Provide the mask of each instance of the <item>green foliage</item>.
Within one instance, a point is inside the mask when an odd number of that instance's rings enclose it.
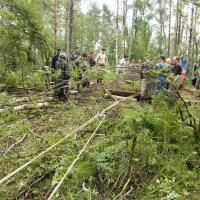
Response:
[[[27,66],[23,66],[22,65],[23,69],[17,69],[14,71],[10,70],[6,70],[4,73],[4,75],[1,80],[0,83],[6,84],[4,85],[7,87],[14,87],[23,86],[28,87],[45,88],[47,83],[47,80],[51,78],[53,76],[47,70],[42,67],[38,67],[36,70],[36,67],[32,65],[25,65]]]
[[[6,8],[0,12],[3,22],[0,29],[0,35],[2,39],[0,43],[1,53],[1,58],[3,58],[2,63],[3,62],[6,67],[10,67],[11,69],[15,68],[24,63],[24,60],[27,60],[29,62],[34,62],[36,56],[43,56],[40,58],[48,57],[49,48],[47,39],[48,37],[42,24],[43,24],[41,14],[38,10],[37,6],[34,1],[30,1],[18,0],[17,1],[11,0],[4,0],[2,5]],[[41,54],[37,53],[38,50]]]
[[[17,79],[20,78],[16,76],[18,75],[13,71],[9,70],[7,70],[5,74],[4,73],[4,77],[0,80],[3,81],[0,83],[4,83],[6,86],[10,87],[14,87],[17,86]]]
[[[159,199],[164,198],[169,199],[173,198],[178,199],[189,198],[196,195],[194,191],[199,192],[198,175],[198,170],[199,162],[190,128],[183,127],[178,111],[176,106],[169,105],[163,95],[154,96],[153,105],[139,105],[138,103],[128,102],[122,103],[118,109],[112,111],[112,115],[109,115],[98,131],[99,136],[94,139],[90,146],[75,166],[71,174],[67,177],[59,191],[56,198],[83,199],[98,199],[104,195],[103,199],[113,199],[122,190],[127,178],[125,174],[131,165],[133,172],[133,177],[131,185],[134,189],[129,198],[136,199]],[[11,171],[27,161],[39,152],[64,137],[65,132],[72,130],[84,122],[106,105],[104,99],[99,99],[98,106],[96,103],[97,99],[95,98],[88,100],[87,108],[72,101],[67,104],[55,104],[51,109],[41,112],[34,111],[30,112],[14,113],[8,112],[1,115],[1,146],[6,148],[5,144],[10,137],[15,142],[27,132],[27,126],[31,126],[35,133],[39,134],[42,138],[27,134],[27,137],[22,144],[17,145],[9,154],[1,159],[1,164],[4,168],[1,173],[1,177],[5,176],[7,170]],[[41,176],[46,175],[41,181],[31,187],[28,194],[34,198],[43,198],[51,186],[58,182],[96,127],[98,123],[96,122],[77,135],[76,140],[72,138],[68,140],[54,150],[32,164],[27,169],[22,172],[10,183],[1,189],[0,192],[7,191],[5,200],[14,198]],[[121,185],[118,182],[119,189],[115,188],[111,193],[111,190],[120,174],[123,174],[124,180]],[[30,115],[35,115],[35,119],[27,121],[23,124],[17,123]],[[4,98],[11,103],[13,102],[4,92],[0,97],[0,104]],[[132,139],[136,137],[136,144],[132,152]],[[79,113],[79,118],[75,117]]]

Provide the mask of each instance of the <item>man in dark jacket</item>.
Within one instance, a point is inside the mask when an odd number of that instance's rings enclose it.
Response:
[[[176,76],[180,76],[182,73],[182,67],[179,63],[179,58],[177,57],[173,57],[172,62],[172,69],[171,70],[175,77]]]
[[[63,50],[60,48],[58,48],[56,53],[57,54],[53,56],[51,66],[53,69],[56,69],[56,65],[59,58],[60,52]]]
[[[194,78],[192,80],[192,84],[198,89],[200,89],[200,58],[197,64],[196,63],[193,69],[194,70],[193,73]]]
[[[182,74],[183,76],[182,72],[183,73],[182,69],[183,71],[181,64],[179,62],[179,58],[177,57],[173,57],[172,62],[172,67],[171,72],[173,73],[174,77],[174,82],[178,87],[179,89],[183,84],[183,79]]]
[[[60,100],[65,101],[68,99],[69,89],[69,85],[70,73],[69,66],[67,62],[66,54],[63,52],[61,52],[59,58],[57,62],[56,68],[61,70],[61,74],[59,78],[57,79],[55,84],[54,91],[55,94]]]

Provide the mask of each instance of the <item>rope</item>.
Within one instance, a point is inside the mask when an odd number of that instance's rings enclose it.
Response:
[[[92,118],[89,120],[84,124],[72,132],[67,135],[62,139],[60,140],[56,143],[51,146],[44,151],[39,154],[35,157],[20,167],[18,168],[14,171],[6,176],[2,179],[0,181],[0,185],[13,176],[22,170],[33,162],[37,159],[39,158],[46,153],[61,143],[72,135],[76,133],[80,130],[84,128],[89,124],[95,120],[98,116],[98,114],[96,115]]]
[[[18,173],[19,172],[25,168],[33,162],[39,158],[43,155],[51,150],[55,147],[57,146],[68,138],[72,135],[76,133],[84,128],[91,123],[97,118],[102,115],[103,115],[109,110],[116,106],[122,101],[126,100],[128,98],[124,98],[124,99],[119,101],[115,101],[114,103],[103,110],[99,113],[98,113],[93,117],[90,119],[85,123],[78,128],[67,135],[62,139],[60,140],[56,143],[51,146],[44,151],[40,153],[35,157],[23,165],[12,172],[10,173],[6,176],[0,180],[0,185],[4,183],[7,180]]]
[[[105,118],[105,115],[97,127],[88,140],[85,144],[83,148],[81,150],[77,156],[68,168],[66,172],[55,188],[48,199],[49,200],[51,200],[56,192],[57,192],[63,182],[67,176],[73,168],[78,160],[80,159],[80,157],[82,154],[86,149],[89,144],[96,134],[96,133],[103,122]]]

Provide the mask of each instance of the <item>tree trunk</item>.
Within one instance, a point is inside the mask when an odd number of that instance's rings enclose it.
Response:
[[[71,54],[72,44],[73,26],[74,12],[74,1],[72,0],[68,0],[67,5],[67,55],[69,60],[71,59],[71,55],[70,57]]]
[[[172,17],[172,10],[173,0],[169,0],[169,21],[168,36],[168,57],[170,57],[171,45],[171,31]]]
[[[198,58],[198,52],[196,47],[198,47],[197,36],[197,24],[198,12],[197,14],[198,10],[198,8],[199,7],[195,6],[194,22],[193,33],[193,43],[192,47],[193,45],[192,52],[192,57],[193,61],[192,59],[193,62],[197,62]]]
[[[187,16],[187,20],[186,25],[185,34],[186,36],[184,37],[186,37],[185,41],[187,44],[189,40],[188,37],[189,33],[188,35],[189,30],[188,32],[189,26],[189,11],[190,13],[189,5],[187,5],[187,14],[188,12]]]
[[[127,0],[123,0],[123,52],[125,55],[126,51],[126,43],[127,29],[126,25],[127,13],[127,8],[128,10],[127,5]]]
[[[53,24],[52,22],[53,26],[54,38],[54,47],[56,51],[57,48],[57,42],[58,28],[58,22],[57,7],[57,0],[52,0],[52,18]]]
[[[178,11],[178,28],[177,32],[178,30],[177,35],[177,45],[176,49],[178,54],[179,52],[179,47],[181,43],[182,40],[181,35],[183,27],[182,24],[182,17],[181,12],[183,8],[183,4],[182,0],[179,0]]]
[[[115,54],[116,52],[115,56],[116,60],[116,65],[117,65],[119,58],[118,59],[119,55],[119,0],[117,0],[117,6],[116,10],[117,8],[116,13],[116,40],[115,43],[116,41],[115,47],[116,51]]]
[[[4,23],[3,17],[0,15],[0,25],[3,25]],[[0,5],[0,12],[4,10],[4,6],[2,5]]]
[[[176,6],[176,16],[175,29],[174,34],[175,32],[174,45],[174,54],[177,54],[178,46],[178,37],[179,23],[179,4],[180,0],[178,0]]]
[[[131,54],[133,42],[133,37],[134,31],[135,21],[136,15],[135,17],[136,12],[135,5],[135,0],[133,2],[132,9],[132,13],[133,11],[132,16],[132,23],[130,37],[129,52],[128,57],[129,55],[129,59],[131,59]]]
[[[192,43],[193,28],[194,20],[193,18],[194,14],[194,6],[192,6],[191,12],[191,16],[190,31],[189,37],[188,52],[188,56],[189,60],[193,59],[191,57]],[[187,70],[186,74],[189,75],[190,71],[190,65],[187,69]]]
[[[158,1],[159,7],[159,24],[160,28],[159,33],[159,38],[158,42],[159,48],[159,53],[162,54],[163,39],[163,25],[164,27],[163,22],[163,9],[162,4],[163,6],[162,0],[160,0]]]

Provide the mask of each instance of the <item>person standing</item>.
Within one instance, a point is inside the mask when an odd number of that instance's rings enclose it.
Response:
[[[182,72],[182,67],[179,62],[179,58],[177,57],[173,57],[172,60],[172,67],[171,71],[174,75],[175,76],[180,76]]]
[[[194,86],[198,89],[200,89],[200,58],[197,64],[195,64],[194,68],[193,73],[194,79],[193,77],[192,82],[193,86]]]
[[[187,70],[188,60],[183,57],[185,56],[181,55],[180,58],[180,65],[182,66],[182,70],[183,76],[184,76]]]
[[[173,57],[172,60],[172,67],[171,71],[174,76],[174,83],[177,83],[175,84],[179,86],[177,87],[180,87],[182,85],[183,81],[181,77],[182,73],[182,67],[180,63],[179,62],[179,58],[177,57]]]
[[[58,48],[56,54],[53,56],[51,64],[52,69],[56,70],[57,63],[61,52],[63,50],[60,48]]]
[[[155,90],[156,92],[158,91],[162,88],[163,88],[167,89],[168,87],[167,81],[167,77],[170,71],[170,67],[166,62],[166,57],[164,56],[160,56],[160,60],[159,64],[156,65],[156,69],[159,70],[160,73],[159,74],[157,77],[155,86]]]
[[[103,78],[104,72],[105,74],[105,69],[108,63],[108,59],[106,55],[106,49],[104,48],[102,48],[101,52],[96,58],[96,64],[99,70],[98,78],[97,79],[97,83],[98,83],[102,84]]]
[[[61,52],[58,59],[57,65],[57,69],[59,69],[61,70],[61,74],[59,78],[56,81],[54,89],[54,93],[60,100],[65,101],[68,99],[69,90],[69,86],[70,72],[69,66],[67,61],[67,57],[65,53],[63,52]]]
[[[98,67],[105,69],[108,63],[108,60],[106,54],[106,49],[104,48],[102,48],[101,52],[96,58],[96,63]]]

